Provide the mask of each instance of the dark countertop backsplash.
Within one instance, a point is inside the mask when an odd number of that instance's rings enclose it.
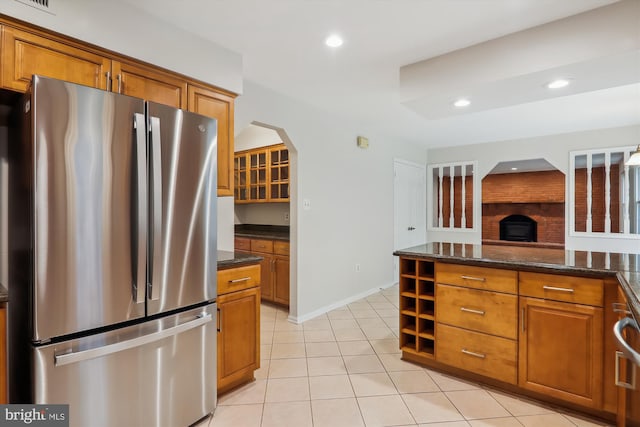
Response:
[[[234,230],[235,236],[260,239],[260,238],[269,239],[289,241],[290,239],[290,226],[266,225],[244,224],[236,224]]]

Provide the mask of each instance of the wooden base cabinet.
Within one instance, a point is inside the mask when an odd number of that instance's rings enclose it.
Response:
[[[219,395],[237,386],[250,381],[254,380],[254,371],[260,367],[260,294],[259,281],[260,273],[258,265],[218,271],[219,292],[224,292],[218,295],[218,313],[217,326],[218,330],[217,347],[217,388]]]
[[[288,241],[264,239],[253,239],[242,237],[235,237],[235,250],[254,254],[264,259],[260,262],[261,270],[261,296],[262,300],[288,306],[290,302],[290,260],[289,256],[290,244]]]
[[[603,333],[603,317],[602,308],[526,297],[520,297],[521,316],[521,332],[519,342],[519,385],[524,388],[583,406],[600,409],[602,405]]]
[[[616,365],[612,326],[620,315],[609,307],[616,301],[619,312],[624,299],[617,295],[618,281],[610,278],[583,277],[441,262],[425,258],[401,257],[399,281],[399,342],[403,358],[439,370],[535,397],[608,418],[619,412],[623,401],[614,385]],[[620,368],[619,377],[625,378],[624,368]],[[612,312],[605,315],[605,307]]]

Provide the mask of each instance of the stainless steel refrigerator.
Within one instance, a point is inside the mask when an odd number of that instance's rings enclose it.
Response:
[[[214,119],[135,98],[34,75],[30,90],[22,99],[16,119],[23,124],[9,148],[9,282],[10,402],[17,403],[70,404],[70,426],[187,426],[214,412],[216,400],[216,290],[217,253],[216,189],[217,125]]]

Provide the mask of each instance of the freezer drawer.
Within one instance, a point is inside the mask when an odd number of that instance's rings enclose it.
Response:
[[[33,403],[70,404],[70,426],[149,426],[162,427],[188,426],[215,410],[216,400],[216,304],[98,335],[34,348],[34,374]]]

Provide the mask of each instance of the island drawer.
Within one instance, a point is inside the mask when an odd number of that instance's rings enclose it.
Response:
[[[516,271],[456,264],[436,263],[436,282],[441,283],[479,289],[516,294],[517,290],[518,273]]]
[[[272,253],[273,253],[274,244],[275,243],[271,240],[252,239],[251,242],[251,251],[255,252]]]
[[[255,287],[260,285],[260,265],[258,264],[239,267],[222,270],[218,270],[217,274],[218,284],[218,295],[219,295]]]
[[[516,341],[462,329],[437,323],[436,328],[436,360],[442,363],[512,384],[516,384],[517,378],[517,346]]]
[[[437,284],[436,291],[436,318],[438,322],[512,339],[517,339],[517,315],[518,297],[515,295]]]
[[[520,295],[574,303],[602,307],[603,305],[603,290],[604,284],[602,279],[589,278],[530,272],[520,272]]]

